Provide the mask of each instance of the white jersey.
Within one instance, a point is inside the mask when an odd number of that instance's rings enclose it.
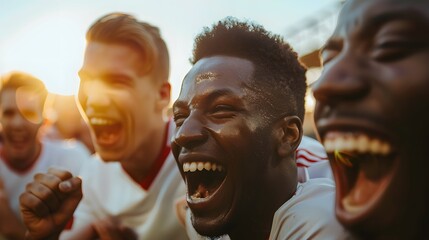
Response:
[[[270,234],[270,240],[319,239],[351,239],[350,235],[336,219],[334,212],[335,191],[334,182],[330,179],[322,178],[308,180],[306,183],[299,183],[295,195],[280,207],[275,213]]]
[[[333,179],[332,171],[330,166],[326,152],[324,148],[320,143],[320,142],[307,136],[303,136],[301,142],[296,151],[296,157],[298,178],[298,182],[304,183],[310,179],[319,178],[328,178]]]
[[[74,215],[74,219],[72,230],[83,227],[98,219],[111,219],[134,230],[139,239],[163,240],[168,239],[187,239],[186,231],[179,222],[176,216],[174,202],[178,198],[185,195],[185,186],[171,151],[170,151],[165,161],[160,170],[151,184],[148,190],[145,190],[126,173],[119,162],[111,162],[107,163],[97,158],[90,162],[84,166],[81,173],[83,190],[83,198]],[[166,139],[166,146],[170,147],[170,141],[175,125],[170,123],[169,130],[169,135]]]
[[[84,162],[89,160],[89,152],[85,149],[81,148],[73,141],[43,141],[40,155],[32,167],[24,172],[18,172],[10,168],[10,167],[2,158],[0,161],[0,176],[3,180],[10,205],[14,213],[21,219],[19,203],[19,197],[28,183],[33,181],[33,176],[37,173],[46,173],[50,167],[58,168],[69,171],[76,175],[79,172],[81,167]]]

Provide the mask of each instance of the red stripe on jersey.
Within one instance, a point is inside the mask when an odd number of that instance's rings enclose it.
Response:
[[[74,217],[72,217],[67,223],[64,229],[66,230],[70,230],[72,228],[74,220]]]
[[[142,188],[146,190],[148,190],[154,180],[162,167],[171,150],[171,148],[169,144],[167,144],[167,140],[169,133],[169,123],[167,123],[165,133],[164,140],[164,144],[165,144],[163,148],[159,154],[152,167],[147,176],[139,183]]]
[[[298,154],[304,154],[306,153],[317,158],[323,159],[324,160],[328,160],[327,156],[326,155],[320,156],[314,153],[315,152],[310,152],[309,150],[301,148],[302,149],[297,149],[296,152]]]
[[[298,154],[296,157],[297,161],[301,159],[307,161],[311,163],[317,163],[315,162],[326,161],[323,159],[319,159],[321,158],[315,159],[311,159],[304,155]]]
[[[297,167],[309,168],[308,167],[308,166],[302,163],[298,162],[297,163]]]

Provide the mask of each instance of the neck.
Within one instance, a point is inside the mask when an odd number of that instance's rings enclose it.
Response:
[[[259,239],[264,240],[268,239],[270,234],[273,220],[275,214],[278,209],[293,196],[296,190],[297,182],[296,174],[296,167],[291,169],[295,171],[285,170],[278,170],[270,172],[266,182],[261,183],[259,192],[253,196],[252,206],[245,207],[245,209],[252,209],[241,214],[243,216],[236,222],[239,223],[229,234],[231,239]],[[281,191],[278,186],[283,186]]]
[[[13,169],[17,171],[25,171],[31,167],[37,160],[40,154],[41,150],[41,144],[40,142],[36,142],[36,144],[33,150],[31,155],[26,158],[15,158],[9,157],[13,154],[8,153],[8,152],[3,146],[3,149],[2,154],[8,165]]]
[[[231,240],[242,239],[247,239],[268,240],[271,229],[272,221],[274,214],[270,212],[266,214],[257,216],[253,212],[252,216],[247,216],[248,220],[245,224],[241,224],[228,234]]]
[[[123,169],[137,182],[141,182],[147,176],[153,165],[163,148],[165,144],[165,136],[167,130],[165,126],[168,123],[163,123],[148,136],[146,141],[140,144],[134,154],[127,159],[121,162]]]

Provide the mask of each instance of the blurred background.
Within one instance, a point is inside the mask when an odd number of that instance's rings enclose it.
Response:
[[[181,81],[191,66],[189,62],[195,36],[202,31],[204,26],[210,26],[217,21],[227,16],[233,16],[242,20],[251,20],[264,26],[267,30],[285,37],[298,53],[302,62],[309,68],[307,76],[310,86],[320,75],[320,62],[318,56],[318,50],[333,31],[342,0],[270,0],[266,1],[248,0],[183,0],[179,1],[163,0],[123,0],[119,1],[109,0],[75,0],[71,1],[61,0],[0,0],[0,74],[15,70],[25,71],[43,80],[51,94],[51,99],[47,105],[46,117],[52,123],[60,121],[78,121],[79,114],[70,113],[77,110],[74,105],[73,96],[77,92],[79,81],[77,73],[82,63],[85,44],[85,31],[98,18],[104,14],[117,11],[131,14],[141,20],[149,22],[159,27],[170,51],[171,63],[170,81],[172,85],[172,102],[178,97]],[[306,135],[313,136],[312,114],[314,102],[309,91],[306,101],[307,112],[304,127]],[[63,117],[66,113],[60,109],[68,109],[67,114],[74,114],[73,117]],[[65,125],[67,130],[67,123],[58,123]]]

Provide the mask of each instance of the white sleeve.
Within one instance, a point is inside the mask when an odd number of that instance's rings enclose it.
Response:
[[[296,161],[298,169],[298,178],[299,182],[303,183],[309,179],[320,178],[328,178],[333,179],[332,171],[328,160],[326,152],[324,148],[319,141],[303,135],[301,142],[296,151]]]
[[[332,180],[328,179],[314,179],[302,184],[298,187],[296,195],[287,202],[276,212],[274,217],[270,236],[270,240],[321,239],[351,239],[351,236],[336,219],[334,212],[334,207],[335,189]]]
[[[90,224],[95,220],[96,220],[96,216],[93,211],[98,208],[92,205],[96,204],[90,200],[92,199],[96,199],[95,196],[91,196],[95,193],[90,188],[91,185],[86,182],[91,181],[91,177],[94,176],[90,174],[95,172],[90,169],[94,168],[92,161],[96,161],[96,159],[88,159],[88,162],[83,164],[79,175],[82,180],[82,187],[83,197],[77,208],[74,213],[73,219],[73,223],[71,231],[77,231],[82,228]]]

